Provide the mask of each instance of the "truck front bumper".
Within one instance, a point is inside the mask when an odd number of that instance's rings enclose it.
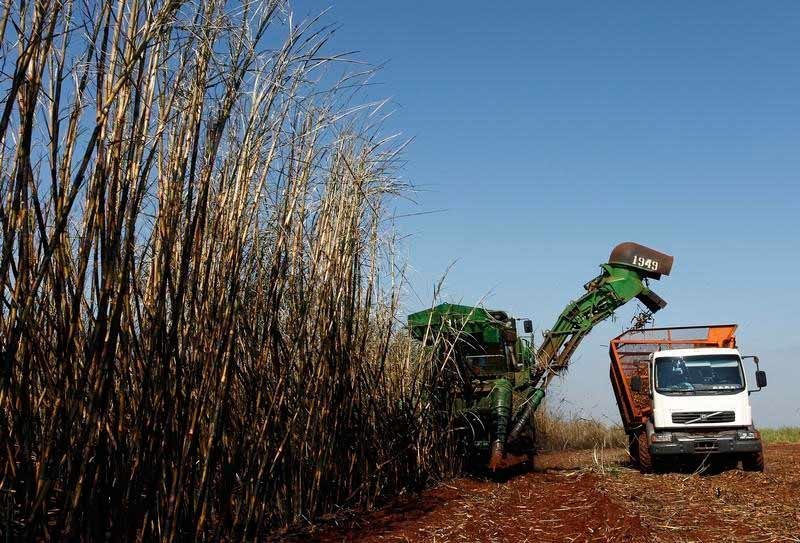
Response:
[[[694,433],[672,432],[672,442],[651,442],[651,452],[655,455],[690,455],[723,454],[756,453],[762,451],[762,444],[760,439],[738,439],[737,431],[730,431],[726,432],[706,433]]]

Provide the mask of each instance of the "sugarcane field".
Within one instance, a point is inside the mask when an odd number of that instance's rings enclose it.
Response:
[[[800,4],[614,3],[485,2],[445,0],[427,3],[300,0],[5,0],[0,9],[0,541],[533,542],[800,542],[800,321],[800,205]]]
[[[625,449],[587,450],[563,452],[545,452],[537,456],[534,467],[513,471],[501,480],[460,478],[443,482],[413,498],[400,498],[390,505],[369,514],[342,517],[323,525],[312,534],[282,534],[280,539],[328,542],[339,541],[389,542],[394,541],[657,541],[672,542],[695,541],[794,541],[800,530],[800,515],[797,508],[800,444],[767,445],[770,470],[762,475],[734,470],[699,475],[690,470],[645,477],[631,467]]]

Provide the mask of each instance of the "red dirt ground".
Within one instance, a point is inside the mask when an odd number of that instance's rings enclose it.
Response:
[[[716,474],[678,473],[643,475],[628,466],[624,450],[605,451],[602,458],[590,451],[544,454],[537,457],[535,470],[510,474],[508,480],[501,482],[468,478],[457,479],[377,511],[304,536],[303,541],[427,542],[532,541],[600,541],[661,542],[718,541],[735,542],[800,541],[800,444],[769,445],[766,452],[767,471],[763,474],[731,470]]]

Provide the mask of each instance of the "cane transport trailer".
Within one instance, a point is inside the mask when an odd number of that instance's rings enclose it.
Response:
[[[763,471],[764,459],[760,434],[753,425],[749,395],[766,386],[766,374],[760,370],[758,356],[742,356],[736,347],[736,325],[713,325],[692,327],[632,329],[613,339],[610,345],[610,377],[625,430],[629,437],[631,455],[644,473],[663,467],[689,455],[702,456],[722,466],[733,467],[741,460],[744,470]],[[756,363],[755,382],[749,384],[743,362],[747,358]]]

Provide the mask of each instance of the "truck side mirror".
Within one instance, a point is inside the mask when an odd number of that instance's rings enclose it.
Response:
[[[523,322],[523,327],[525,334],[529,334],[533,332],[533,328],[532,321],[529,319],[525,319]]]
[[[761,370],[759,370],[755,372],[756,382],[756,386],[757,384],[758,388],[762,388],[767,386],[767,379],[765,371]]]
[[[630,387],[633,392],[639,393],[641,392],[642,384],[641,376],[635,375],[631,377],[630,382]]]

